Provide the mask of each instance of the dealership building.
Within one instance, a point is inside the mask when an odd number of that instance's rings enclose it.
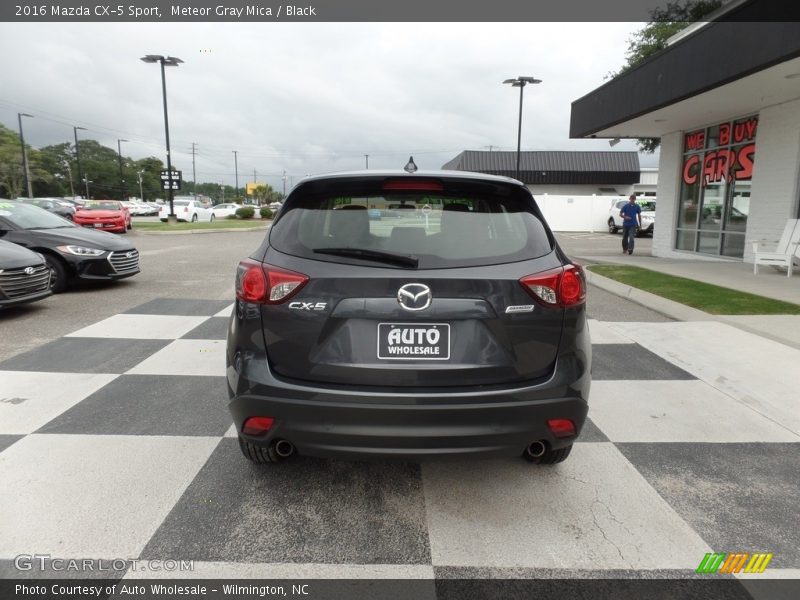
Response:
[[[780,14],[781,4],[775,0],[734,0],[709,17],[709,22],[694,24],[672,38],[664,50],[572,103],[570,138],[661,138],[657,196],[657,224],[653,242],[653,254],[661,257],[752,261],[752,241],[777,242],[788,219],[800,218],[800,21],[767,20],[770,14]]]

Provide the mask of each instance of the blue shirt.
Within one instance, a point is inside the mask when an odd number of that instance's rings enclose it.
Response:
[[[623,217],[623,226],[626,227],[638,226],[638,222],[636,215],[641,214],[641,209],[639,205],[635,203],[626,203],[621,209],[621,213]]]

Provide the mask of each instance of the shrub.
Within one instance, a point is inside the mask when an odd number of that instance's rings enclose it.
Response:
[[[262,206],[260,209],[260,214],[261,218],[266,219],[270,219],[273,217],[273,213],[271,209],[267,206]]]
[[[241,219],[251,219],[254,217],[255,211],[253,207],[249,206],[245,206],[237,209],[235,215]]]

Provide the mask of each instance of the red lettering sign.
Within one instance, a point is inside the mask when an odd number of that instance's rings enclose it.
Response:
[[[719,145],[728,145],[730,141],[730,124],[726,124],[719,125]]]
[[[755,137],[758,120],[755,118],[742,122],[736,123],[734,129],[734,142],[737,143],[753,140]]]
[[[701,131],[690,133],[686,135],[686,144],[687,150],[696,150],[703,149],[705,144],[705,132],[701,130]]]
[[[688,185],[692,185],[697,182],[699,166],[699,155],[690,155],[685,161],[683,169],[683,181]]]
[[[740,167],[735,173],[735,178],[738,180],[752,179],[753,166],[755,150],[755,144],[751,143],[741,148],[738,153],[738,163]]]

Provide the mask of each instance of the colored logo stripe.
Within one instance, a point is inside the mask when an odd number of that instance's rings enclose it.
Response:
[[[741,572],[744,567],[744,573],[763,573],[773,556],[773,553],[756,553],[751,555],[748,553],[706,553],[696,571],[699,574],[707,574],[718,573],[729,574]]]

